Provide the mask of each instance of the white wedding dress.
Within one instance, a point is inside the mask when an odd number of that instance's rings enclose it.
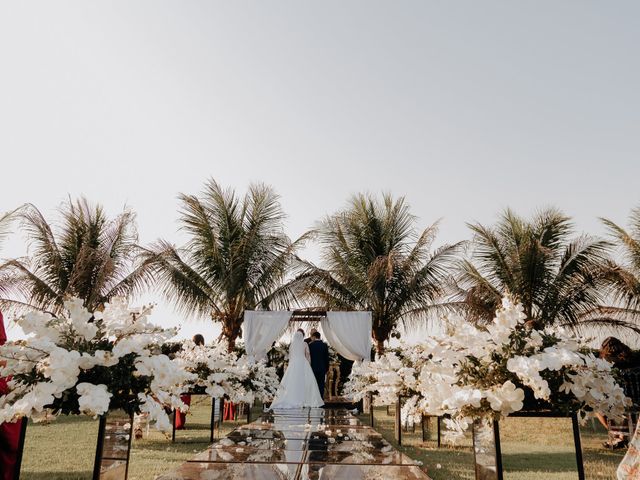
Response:
[[[324,403],[321,397],[317,383],[309,362],[309,351],[308,346],[304,341],[302,332],[295,332],[289,348],[289,362],[276,396],[271,405],[271,409],[287,409],[307,407],[322,407]]]

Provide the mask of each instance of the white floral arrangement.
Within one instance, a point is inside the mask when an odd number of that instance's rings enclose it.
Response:
[[[567,414],[576,412],[583,420],[597,411],[612,418],[620,418],[630,401],[612,374],[612,364],[595,356],[583,341],[562,327],[548,327],[542,331],[525,325],[526,316],[521,305],[505,297],[492,322],[486,326],[475,326],[459,316],[448,318],[449,333],[430,342],[430,356],[420,372],[418,388],[421,395],[418,408],[426,414],[452,416],[446,422],[454,437],[459,437],[475,419],[498,419],[521,410],[550,410]]]
[[[269,402],[275,397],[280,383],[275,367],[267,366],[266,361],[262,360],[258,361],[250,360],[246,355],[242,355],[235,363],[233,371],[235,376],[239,379],[233,391],[229,393],[229,399],[233,402],[244,402],[252,405],[257,398],[262,402]]]
[[[184,341],[181,351],[177,352],[174,360],[180,367],[193,375],[188,385],[192,388],[204,388],[205,392],[214,398],[226,398],[235,403],[243,402],[252,404],[256,398],[265,401],[271,400],[276,393],[279,383],[275,368],[267,367],[265,362],[249,361],[246,355],[238,357],[237,354],[228,352],[226,347],[223,343],[217,342],[211,345],[199,346],[190,341]]]
[[[185,340],[180,350],[175,354],[174,361],[183,369],[192,374],[191,380],[186,387],[193,390],[204,389],[205,393],[217,399],[230,395],[237,386],[238,380],[235,370],[236,355],[227,351],[227,346],[220,342],[216,342],[209,345],[196,345],[192,340]]]
[[[122,409],[128,413],[147,413],[158,429],[167,432],[171,430],[171,423],[165,408],[187,410],[180,398],[179,393],[192,376],[160,352],[159,346],[176,334],[176,329],[165,329],[152,325],[148,318],[152,308],[130,309],[123,299],[115,299],[100,312],[88,312],[81,299],[73,298],[64,303],[67,314],[57,317],[41,312],[31,312],[16,321],[28,336],[26,340],[7,343],[0,347],[0,359],[7,363],[0,371],[0,376],[11,376],[10,393],[0,399],[0,423],[28,417],[36,421],[62,414],[84,414],[96,417],[111,410]]]
[[[380,395],[380,403],[392,404],[400,393],[409,397],[402,411],[404,422],[418,421],[420,415],[449,416],[445,421],[452,441],[458,439],[475,420],[489,420],[501,418],[522,410],[550,410],[567,414],[576,413],[584,420],[596,411],[613,418],[620,418],[630,401],[614,377],[610,363],[595,356],[585,344],[569,331],[560,327],[549,327],[543,330],[537,330],[524,323],[526,318],[522,306],[505,297],[492,322],[485,326],[475,325],[460,316],[451,316],[445,319],[447,332],[419,344],[401,348],[401,354],[387,354],[375,362],[360,365],[353,370],[350,385],[352,391],[372,391]],[[417,378],[405,372],[408,365],[417,373]]]
[[[401,412],[401,420],[404,425],[410,426],[420,421],[421,415],[418,411],[417,404],[419,399],[418,384],[418,376],[427,358],[422,349],[424,345],[407,345],[403,343],[400,347],[393,349],[378,357],[375,362],[360,362],[354,363],[350,377],[344,386],[344,394],[354,401],[359,401],[372,392],[373,405],[384,406],[395,404],[399,396],[404,397]]]

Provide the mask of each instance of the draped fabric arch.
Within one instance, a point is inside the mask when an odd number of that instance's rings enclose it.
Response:
[[[372,345],[371,333],[372,329],[372,319],[371,312],[331,312],[326,312],[326,317],[320,322],[327,341],[339,354],[348,359],[358,361],[369,359]],[[243,335],[247,355],[256,360],[260,360],[264,358],[274,342],[283,334],[294,312],[288,311],[251,311],[247,310],[244,314]]]
[[[356,361],[369,360],[371,355],[372,341],[371,337],[372,327],[372,317],[371,312],[348,312],[328,311],[326,317],[321,323],[323,331],[330,345],[341,355],[350,360]]]
[[[246,352],[249,357],[256,360],[260,360],[264,358],[274,342],[280,337],[286,328],[293,312],[289,311],[248,311],[244,311],[243,332]]]

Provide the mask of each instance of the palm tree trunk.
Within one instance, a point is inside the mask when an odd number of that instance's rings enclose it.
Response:
[[[384,342],[389,338],[390,331],[388,331],[380,321],[376,321],[376,319],[374,316],[373,329],[372,334],[374,339],[376,343],[376,350],[378,355],[382,355],[385,350]]]
[[[235,338],[227,337],[228,348],[228,352],[231,353],[235,350],[235,346],[236,340]]]
[[[227,340],[228,346],[228,352],[233,352],[235,348],[237,339],[240,335],[240,326],[241,322],[240,319],[227,317],[223,320],[222,336]]]

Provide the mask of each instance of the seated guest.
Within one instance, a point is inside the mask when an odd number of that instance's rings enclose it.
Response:
[[[638,367],[633,351],[629,347],[618,339],[614,337],[608,337],[603,342],[599,352],[599,356],[613,364],[614,368],[621,370]]]
[[[622,371],[637,367],[638,363],[633,351],[625,344],[615,337],[608,337],[602,343],[599,353],[599,357],[608,361],[613,364],[614,368]],[[612,432],[613,437],[610,441],[604,442],[604,446],[608,448],[625,448],[628,443],[623,434],[619,432]],[[601,424],[608,430],[611,428],[605,416],[600,413],[595,413]]]

